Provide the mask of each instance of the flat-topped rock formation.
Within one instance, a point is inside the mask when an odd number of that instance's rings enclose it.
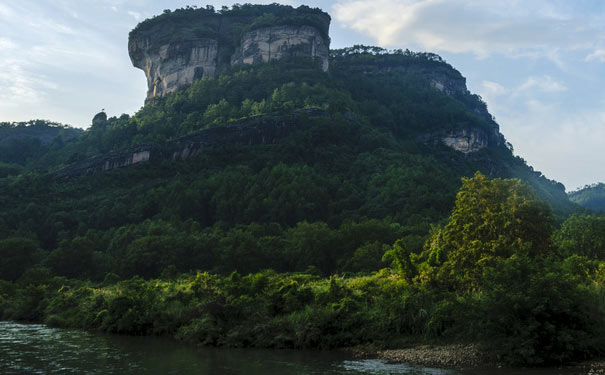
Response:
[[[329,34],[330,16],[320,10],[302,6],[295,9],[288,6],[274,5],[253,5],[247,4],[218,12],[211,7],[202,9],[187,8],[165,13],[141,23],[129,35],[129,55],[134,66],[144,71],[148,85],[147,100],[156,97],[160,97],[189,85],[196,79],[211,78],[237,64],[255,64],[295,57],[304,57],[317,59],[323,70],[327,72],[329,61]]]

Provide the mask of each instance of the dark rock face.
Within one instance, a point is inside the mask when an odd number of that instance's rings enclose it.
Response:
[[[147,144],[134,146],[78,162],[55,173],[57,178],[66,178],[106,171],[118,168],[156,160],[184,160],[198,155],[208,148],[226,145],[250,145],[273,144],[284,138],[300,127],[300,115],[293,115],[281,117],[261,116],[248,118],[229,125],[202,130],[180,138],[160,144]],[[309,116],[318,116],[325,115],[323,111],[310,109],[305,113]]]

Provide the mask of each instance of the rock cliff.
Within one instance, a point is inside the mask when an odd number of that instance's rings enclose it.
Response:
[[[217,39],[202,38],[194,40],[185,40],[173,43],[155,46],[149,38],[141,40],[130,40],[129,49],[133,65],[143,70],[147,79],[148,85],[147,99],[173,92],[182,87],[190,84],[196,79],[215,76],[217,67],[218,45]]]
[[[455,150],[466,154],[476,152],[489,146],[488,135],[487,133],[476,128],[457,128],[440,135],[440,141],[447,146],[451,147]]]
[[[329,40],[326,42],[317,29],[309,26],[292,27],[288,26],[279,26],[275,27],[268,27],[251,31],[244,34],[241,41],[240,45],[232,59],[232,64],[246,64],[265,63],[274,59],[280,59],[296,57],[310,57],[320,59],[323,71],[328,71],[329,62],[328,58],[329,54]]]
[[[296,9],[275,4],[263,6],[246,4],[242,6],[235,6],[230,10],[215,12],[213,8],[199,9],[187,8],[172,12],[168,11],[161,15],[141,23],[129,35],[129,55],[134,66],[144,71],[148,85],[147,100],[166,95],[190,84],[196,79],[212,77],[236,64],[248,64],[265,63],[271,60],[298,57],[318,59],[324,71],[328,69],[329,57],[329,32],[330,16],[322,11],[302,6]]]
[[[163,143],[153,143],[133,146],[80,161],[54,173],[57,178],[62,179],[101,172],[151,161],[164,160],[185,160],[198,155],[208,148],[230,145],[252,145],[273,144],[282,139],[301,127],[300,114],[288,116],[257,116],[241,120],[233,124],[206,129]],[[305,118],[328,115],[323,111],[316,109],[306,109]]]

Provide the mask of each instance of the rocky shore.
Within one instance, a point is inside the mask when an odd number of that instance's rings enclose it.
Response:
[[[456,345],[430,346],[426,345],[403,349],[383,350],[376,352],[376,357],[389,361],[410,363],[428,367],[449,368],[461,369],[488,366],[497,366],[496,361],[491,359],[488,355],[479,349],[479,346],[475,344],[454,344]]]
[[[434,346],[424,345],[407,348],[375,351],[359,349],[353,350],[356,356],[366,358],[377,358],[392,362],[413,364],[425,367],[452,369],[458,370],[465,374],[474,375],[487,373],[512,375],[516,375],[529,373],[537,375],[551,374],[551,370],[556,369],[555,374],[564,375],[605,375],[605,359],[592,360],[554,368],[536,368],[529,370],[525,368],[511,368],[503,365],[495,358],[484,351],[476,344],[453,344]]]

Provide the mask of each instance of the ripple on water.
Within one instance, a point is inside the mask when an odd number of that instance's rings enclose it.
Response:
[[[337,353],[284,351],[228,350],[199,349],[173,341],[150,338],[138,338],[113,335],[102,335],[84,331],[52,328],[37,324],[22,324],[11,322],[0,322],[0,374],[10,375],[17,374],[121,374],[159,374],[268,375],[379,375],[394,374],[417,375],[455,375],[452,371],[422,368],[401,364],[388,363],[382,360],[350,360]]]
[[[456,372],[449,370],[440,369],[424,368],[406,364],[392,363],[382,360],[374,359],[376,360],[355,360],[357,361],[348,360],[344,361],[341,366],[350,373],[359,374],[392,375],[396,374],[415,375],[454,375]]]

